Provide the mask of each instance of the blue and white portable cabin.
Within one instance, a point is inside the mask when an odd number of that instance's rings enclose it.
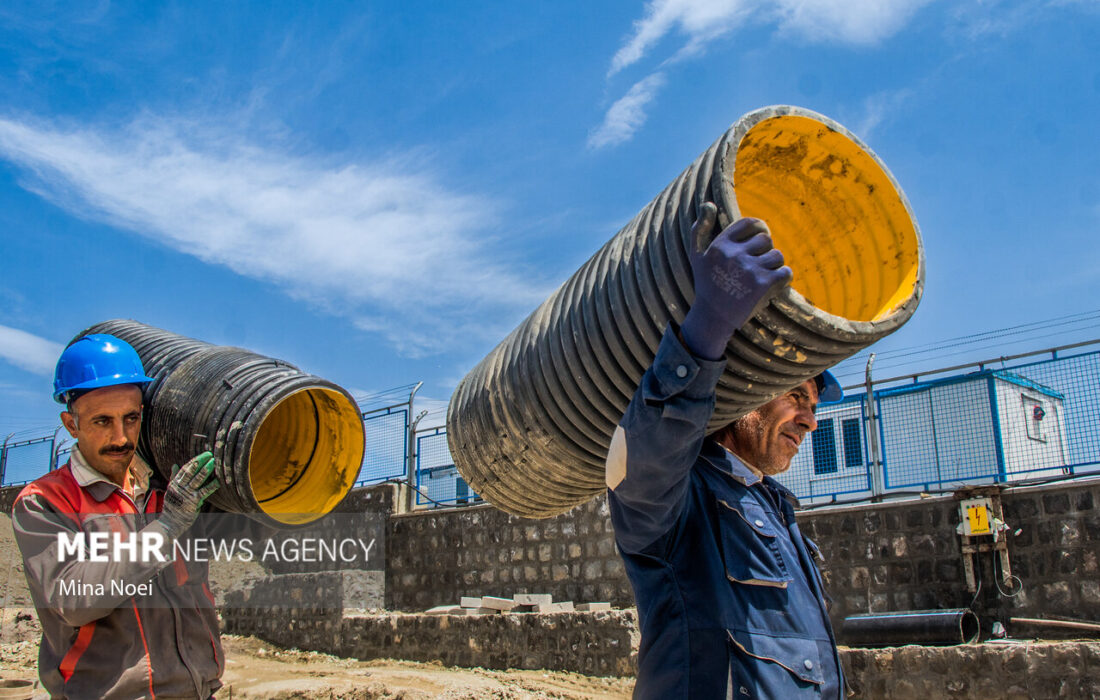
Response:
[[[417,500],[417,504],[442,505],[463,505],[478,502],[482,499],[471,490],[453,463],[439,466],[423,468],[419,470],[418,475],[420,495]]]
[[[984,370],[974,373],[876,391],[879,441],[883,464],[883,493],[950,489],[961,485],[1012,481],[1061,475],[1067,459],[1063,394],[1021,375],[1003,370]],[[807,503],[819,503],[841,497],[845,500],[872,493],[865,394],[847,395],[842,402],[818,409],[818,429],[807,438],[789,470],[778,478]]]

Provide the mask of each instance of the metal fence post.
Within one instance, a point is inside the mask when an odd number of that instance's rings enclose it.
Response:
[[[413,509],[414,499],[413,495],[416,475],[415,450],[415,427],[426,411],[413,420],[413,405],[415,395],[424,382],[419,381],[411,391],[408,402],[408,430],[406,438],[406,487],[405,510],[410,513]]]
[[[0,445],[0,486],[5,483],[6,474],[7,448],[8,441],[13,437],[14,433],[11,433],[6,436],[2,445]]]
[[[423,409],[413,420],[410,425],[410,447],[409,456],[411,468],[409,479],[407,510],[411,512],[417,503],[414,494],[417,486],[419,469],[419,459],[418,442],[416,438],[416,430],[419,423],[429,412]]]
[[[876,353],[871,353],[868,357],[865,374],[865,396],[867,417],[868,443],[870,447],[870,458],[872,500],[880,501],[884,493],[884,477],[879,442],[878,424],[872,378],[872,368]]]
[[[57,461],[59,453],[59,449],[60,445],[57,438],[58,434],[62,428],[62,426],[58,426],[54,432],[51,447],[51,452],[50,463],[46,473],[54,470],[57,466]]]

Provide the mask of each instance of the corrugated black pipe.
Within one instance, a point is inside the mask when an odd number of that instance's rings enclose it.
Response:
[[[460,472],[475,491],[502,510],[528,517],[547,517],[563,512],[604,490],[604,464],[611,437],[670,320],[681,322],[694,296],[687,250],[690,229],[703,202],[715,202],[721,226],[743,216],[756,216],[769,223],[775,243],[795,273],[793,282],[731,338],[710,429],[714,431],[898,329],[914,313],[924,285],[924,258],[918,228],[902,191],[875,154],[842,126],[809,110],[785,106],[760,109],[743,117],[607,243],[464,378],[450,400],[447,419],[449,447]]]
[[[146,374],[154,379],[144,390],[145,413],[138,447],[140,455],[167,477],[173,464],[181,464],[204,450],[212,450],[217,462],[217,476],[222,485],[209,501],[225,511],[243,513],[274,527],[306,524],[330,512],[349,492],[359,472],[364,454],[364,429],[357,403],[344,389],[324,379],[303,372],[292,364],[237,348],[217,346],[129,320],[113,320],[94,325],[79,334],[108,333],[129,342],[141,358]]]
[[[848,646],[875,647],[899,646],[908,644],[927,645],[950,645],[970,643],[977,639],[980,629],[977,616],[969,609],[933,610],[871,613],[846,617],[843,622],[839,640]]]

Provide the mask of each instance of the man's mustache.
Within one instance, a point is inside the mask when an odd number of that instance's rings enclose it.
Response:
[[[100,449],[100,455],[119,455],[128,453],[133,451],[134,447],[132,443],[127,442],[121,446],[111,446]]]
[[[786,430],[782,432],[794,439],[799,446],[803,440],[805,436],[806,432],[804,429],[797,429]]]

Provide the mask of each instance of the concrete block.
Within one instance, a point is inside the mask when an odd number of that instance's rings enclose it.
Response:
[[[481,607],[464,607],[456,605],[441,605],[427,610],[424,614],[429,615],[450,615],[467,616],[491,614],[501,614],[506,612],[496,609]]]
[[[483,608],[489,608],[494,610],[505,611],[510,610],[516,606],[516,602],[512,599],[489,596],[482,596],[480,600],[480,606]]]
[[[541,613],[549,613],[570,612],[574,612],[574,605],[572,601],[566,601],[562,602],[545,604],[536,604],[534,607],[534,612]]]
[[[513,599],[517,605],[527,605],[549,604],[553,602],[551,594],[535,594],[521,593],[515,595]]]
[[[456,614],[463,609],[459,606],[451,605],[442,605],[427,609],[424,614],[431,615]]]
[[[463,608],[476,608],[481,607],[481,597],[476,597],[462,596],[459,605]]]
[[[589,603],[584,603],[575,605],[575,610],[581,612],[611,610],[611,604],[608,602],[593,602]]]

